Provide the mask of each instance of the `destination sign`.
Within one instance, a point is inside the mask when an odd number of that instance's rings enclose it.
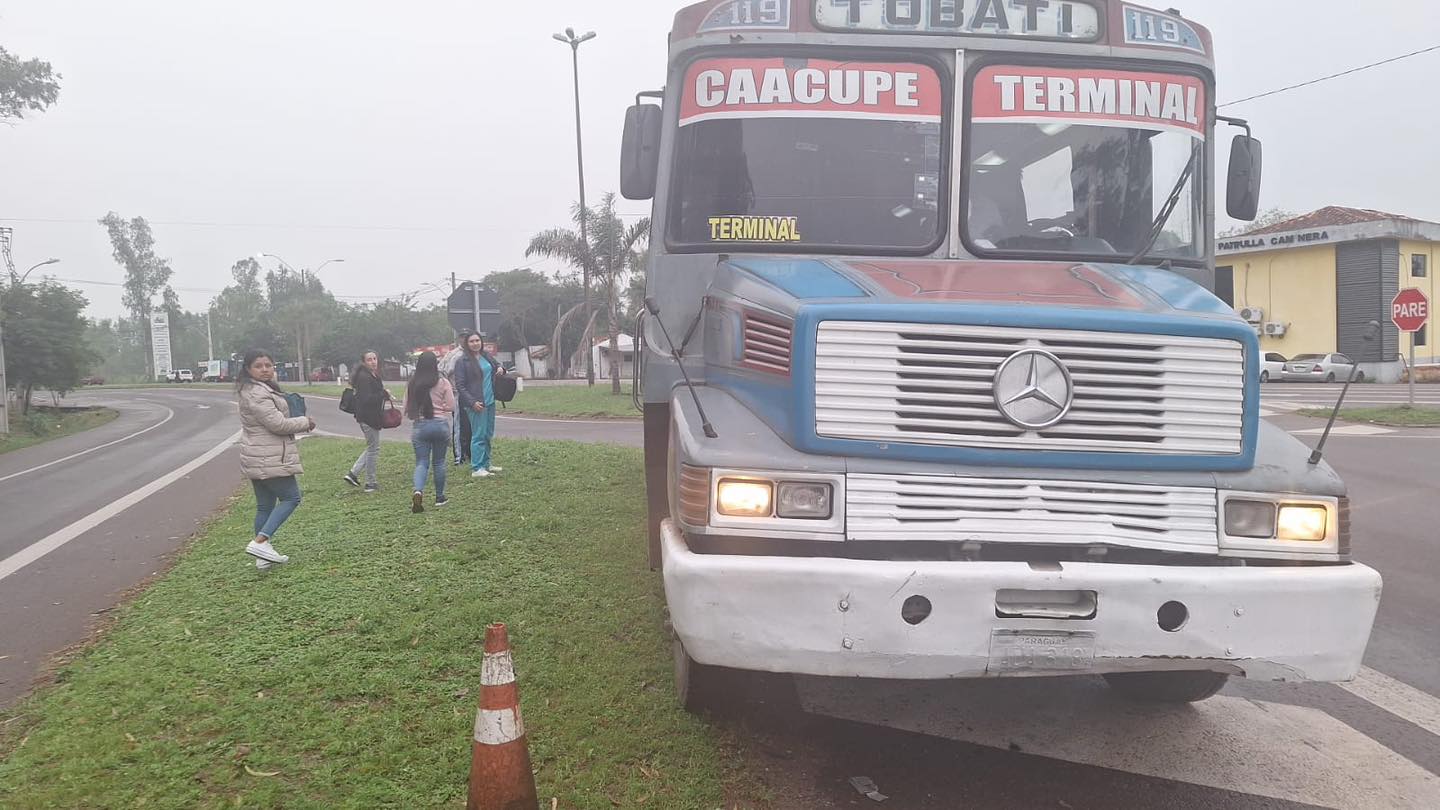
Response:
[[[753,59],[700,59],[691,65],[685,79],[686,93],[681,100],[679,125],[683,127],[709,120],[733,118],[854,118],[908,122],[939,122],[944,108],[941,81],[933,68],[919,64],[767,58]]]
[[[815,23],[823,29],[861,31],[1095,41],[1100,37],[1099,13],[1095,6],[1076,0],[815,0]]]

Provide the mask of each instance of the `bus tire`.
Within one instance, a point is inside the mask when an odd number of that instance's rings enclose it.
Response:
[[[674,661],[674,674],[677,702],[686,711],[695,714],[700,714],[720,706],[724,672],[723,668],[702,664],[690,657],[681,640],[677,637],[672,640],[672,650]]]
[[[1162,672],[1111,673],[1103,675],[1110,687],[1122,696],[1135,701],[1151,703],[1191,703],[1205,700],[1219,692],[1230,678],[1228,674],[1209,671],[1168,671]]]

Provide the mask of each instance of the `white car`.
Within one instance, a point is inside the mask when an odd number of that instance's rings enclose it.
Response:
[[[193,370],[189,369],[178,369],[170,372],[167,378],[170,382],[187,383],[192,383],[196,380]]]
[[[1302,381],[1332,383],[1338,381],[1343,382],[1350,377],[1355,363],[1345,355],[1337,353],[1327,354],[1302,354],[1285,363],[1283,376],[1286,381]],[[1365,378],[1362,371],[1355,376],[1356,382],[1363,382]]]
[[[1261,383],[1282,379],[1285,364],[1287,360],[1284,355],[1276,352],[1266,352],[1263,358],[1260,377]]]

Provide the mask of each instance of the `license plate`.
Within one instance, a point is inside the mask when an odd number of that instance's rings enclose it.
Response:
[[[997,674],[1015,674],[1033,672],[1068,672],[1089,671],[1093,666],[1096,634],[1087,632],[1066,632],[995,630],[992,634],[988,671]]]

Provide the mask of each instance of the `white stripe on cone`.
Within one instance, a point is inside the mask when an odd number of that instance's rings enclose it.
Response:
[[[489,653],[484,656],[482,662],[482,686],[498,686],[507,685],[515,682],[512,656],[509,650],[493,653]]]
[[[496,710],[490,709],[478,709],[474,729],[474,742],[489,745],[501,745],[519,740],[525,733],[523,722],[518,708]]]

